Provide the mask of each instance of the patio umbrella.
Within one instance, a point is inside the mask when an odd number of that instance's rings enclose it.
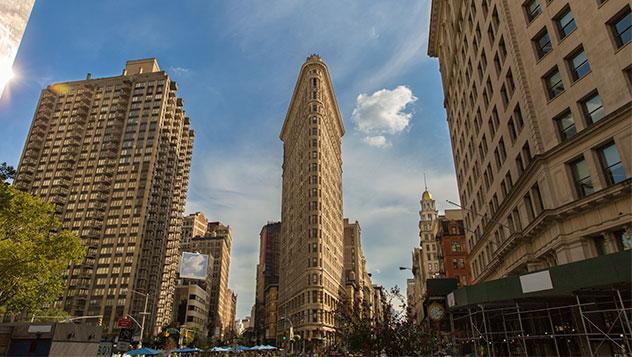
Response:
[[[145,347],[142,348],[126,352],[125,355],[134,356],[155,356],[163,354],[163,351]]]
[[[204,351],[196,347],[193,348],[187,347],[183,348],[179,348],[172,351],[172,352],[177,353],[190,353],[200,352]]]

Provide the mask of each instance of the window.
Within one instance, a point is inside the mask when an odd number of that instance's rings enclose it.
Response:
[[[621,13],[610,22],[610,26],[614,36],[617,48],[624,46],[632,40],[632,16],[631,11],[628,5]]]
[[[459,242],[455,241],[453,241],[452,244],[452,252],[460,252],[461,250],[461,246]]]
[[[583,156],[578,159],[570,163],[574,181],[577,192],[580,197],[585,197],[593,192],[593,186],[592,181],[586,160],[585,160]]]
[[[528,22],[530,22],[538,16],[541,12],[541,8],[540,1],[538,0],[529,0],[525,2],[523,6],[526,12]]]
[[[541,58],[552,50],[552,46],[551,42],[550,37],[546,28],[544,28],[533,40],[536,50],[537,58],[539,59]]]
[[[602,102],[598,93],[594,93],[582,101],[581,105],[584,115],[587,120],[589,124],[595,123],[600,120],[605,116],[605,111]]]
[[[558,28],[560,39],[564,38],[574,31],[576,27],[576,24],[572,13],[569,7],[567,7],[557,16],[556,21]]]
[[[577,51],[575,51],[568,59],[567,57],[567,62],[571,70],[572,76],[574,80],[577,80],[584,77],[590,70],[590,66],[587,59],[584,49],[580,47]]]
[[[572,137],[576,134],[576,127],[573,119],[570,110],[566,110],[566,111],[558,116],[554,120],[559,131],[561,141],[564,141]]]
[[[556,97],[564,91],[564,86],[558,69],[556,65],[556,67],[546,75],[544,79],[549,99],[552,99]]]
[[[624,169],[618,152],[616,146],[614,142],[609,142],[609,143],[601,147],[598,151],[602,169],[605,176],[608,185],[612,185],[620,182],[626,179]]]

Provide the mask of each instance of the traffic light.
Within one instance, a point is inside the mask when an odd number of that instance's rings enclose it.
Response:
[[[103,319],[101,316],[98,321],[98,325],[101,326],[103,326]]]

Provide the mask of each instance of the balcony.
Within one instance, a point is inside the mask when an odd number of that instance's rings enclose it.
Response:
[[[27,160],[33,160],[33,162],[37,161],[37,159],[39,155],[39,150],[29,149],[27,149],[24,154],[24,159]]]
[[[47,126],[47,121],[41,118],[36,118],[34,121],[33,126],[34,128],[38,128],[42,130],[46,130]]]
[[[54,187],[50,190],[52,194],[65,197],[69,195],[70,194],[70,190],[68,188],[62,187]]]
[[[51,107],[49,106],[40,106],[37,111],[37,116],[42,117],[50,117],[53,113],[53,111]]]
[[[76,156],[70,153],[68,153],[60,156],[60,162],[73,163],[76,161]]]

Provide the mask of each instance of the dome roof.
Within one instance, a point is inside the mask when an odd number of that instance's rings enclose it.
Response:
[[[432,200],[432,196],[429,191],[428,192],[427,190],[423,192],[422,196],[422,200],[424,201],[428,201]]]

